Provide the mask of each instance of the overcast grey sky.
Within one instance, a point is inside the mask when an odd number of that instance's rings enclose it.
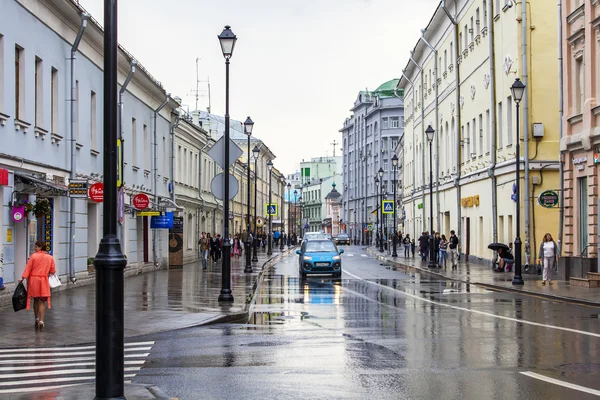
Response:
[[[212,112],[224,115],[225,101],[225,67],[217,36],[228,23],[238,38],[231,62],[230,77],[230,117],[243,121],[249,114],[255,122],[254,132],[276,155],[275,166],[287,174],[295,171],[302,159],[332,154],[332,140],[341,141],[340,129],[359,90],[375,88],[389,79],[398,78],[420,33],[430,19],[440,0],[169,0],[119,0],[119,41],[174,96],[180,96],[191,111],[195,108],[196,58],[200,57],[199,66],[200,81],[210,77]],[[103,24],[103,0],[79,0],[81,5]],[[209,99],[205,90],[199,100],[199,109],[206,109]]]

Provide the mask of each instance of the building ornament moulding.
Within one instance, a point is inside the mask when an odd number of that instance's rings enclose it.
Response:
[[[574,55],[580,51],[582,52],[584,47],[585,37],[585,28],[581,28],[575,32],[567,38],[571,46],[571,49],[573,53],[573,55],[577,60],[577,58],[579,58]]]
[[[590,23],[594,29],[596,34],[596,40],[599,41],[600,41],[600,15],[593,20]],[[600,2],[600,0],[597,1]]]
[[[472,83],[470,87],[471,100],[472,98],[473,100],[476,94],[476,87],[474,83]]]
[[[464,106],[464,96],[460,96],[460,97],[459,101],[460,105],[461,110]]]
[[[481,34],[484,38],[486,36],[488,32],[488,28],[486,27],[485,27],[481,30]]]
[[[453,115],[455,111],[455,105],[452,101],[450,104],[451,111]]]
[[[15,119],[14,122],[16,131],[22,130],[24,132],[22,133],[27,133],[28,129],[32,125],[24,121],[17,119]]]
[[[484,87],[486,89],[488,88],[491,81],[491,79],[490,74],[486,72],[483,79]]]
[[[506,55],[504,58],[503,66],[503,70],[506,75],[507,75],[510,73],[512,65],[513,65],[513,60],[510,55]]]
[[[0,113],[0,126],[5,126],[7,121],[10,117],[10,116],[1,112]]]
[[[568,15],[566,19],[568,24],[572,24],[585,15],[585,4],[582,4],[582,5],[578,7],[572,12]]]
[[[452,65],[451,63],[448,67],[448,69],[451,73],[453,71],[454,67],[453,63]]]

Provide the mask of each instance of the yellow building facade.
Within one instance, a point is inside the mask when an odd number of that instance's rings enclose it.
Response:
[[[559,148],[558,115],[557,17],[539,2],[526,3],[525,34],[526,64],[522,64],[523,8],[521,4],[503,0],[455,0],[441,2],[411,54],[398,85],[405,92],[405,117],[403,199],[404,222],[405,232],[418,237],[422,232],[434,230],[446,235],[455,230],[460,239],[462,251],[469,261],[485,263],[493,258],[493,252],[486,247],[492,242],[513,242],[516,235],[516,203],[521,207],[521,238],[523,242],[524,263],[533,262],[542,237],[547,232],[556,232],[558,225],[558,208],[541,207],[537,199],[540,193],[558,189],[558,160]],[[511,95],[511,86],[518,77],[527,85],[527,93],[520,105],[521,187],[519,202],[511,199],[516,172],[517,109]],[[433,177],[430,190],[430,175],[429,145],[425,132],[429,125],[436,131],[431,145]]]

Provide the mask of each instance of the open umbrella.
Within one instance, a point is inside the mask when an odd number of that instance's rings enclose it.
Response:
[[[506,250],[510,249],[508,248],[510,247],[505,244],[501,243],[491,243],[488,245],[488,249],[490,249],[494,251],[497,251],[501,249]]]

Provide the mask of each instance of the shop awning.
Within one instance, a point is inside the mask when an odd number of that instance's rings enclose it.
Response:
[[[68,196],[68,188],[65,186],[46,181],[42,179],[34,177],[33,175],[20,171],[14,171],[15,183],[21,183],[26,186],[19,191],[24,192],[31,192],[42,195],[61,196]]]

